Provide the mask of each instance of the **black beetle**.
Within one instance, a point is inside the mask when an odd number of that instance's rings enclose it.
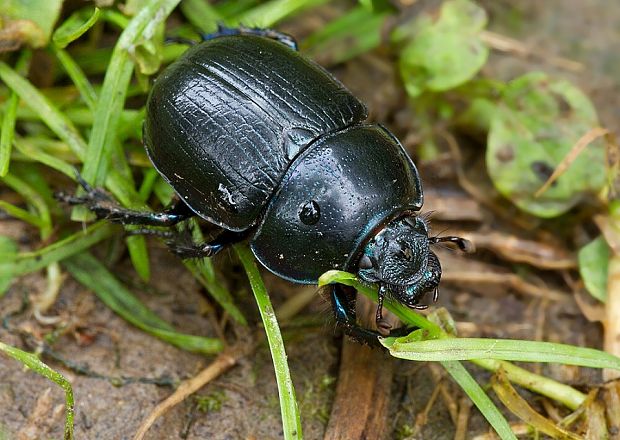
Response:
[[[441,274],[440,262],[429,246],[440,241],[452,241],[465,250],[469,242],[457,237],[429,237],[428,224],[417,214],[423,204],[423,193],[417,169],[397,139],[384,127],[365,124],[366,108],[339,81],[318,65],[298,53],[293,38],[271,30],[221,28],[191,48],[158,77],[149,95],[142,139],[152,163],[180,197],[176,204],[161,213],[137,212],[110,205],[101,191],[88,189],[86,197],[62,197],[71,204],[84,203],[100,217],[127,224],[169,226],[196,215],[222,228],[220,236],[207,243],[186,244],[172,240],[167,245],[183,258],[212,256],[231,243],[248,238],[255,257],[268,269],[282,278],[298,283],[314,284],[322,273],[333,268],[357,272],[361,279],[380,284],[376,322],[381,335],[389,334],[390,327],[382,317],[383,297],[388,293],[408,307],[423,308],[418,302],[428,291],[436,297]],[[330,292],[336,319],[356,339],[376,340],[377,333],[356,325],[354,302],[348,289],[334,287]]]

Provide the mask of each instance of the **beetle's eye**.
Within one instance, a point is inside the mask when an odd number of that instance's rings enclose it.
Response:
[[[319,221],[320,217],[320,209],[318,203],[313,200],[307,202],[300,207],[298,215],[303,224],[310,225],[314,225]]]
[[[359,267],[361,269],[368,269],[372,268],[372,262],[370,258],[366,255],[363,255],[361,259],[360,258]]]

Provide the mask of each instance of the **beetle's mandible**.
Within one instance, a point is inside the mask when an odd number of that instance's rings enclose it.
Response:
[[[465,251],[471,245],[459,237],[430,237],[427,222],[418,214],[424,202],[418,170],[397,139],[383,127],[366,124],[366,107],[326,70],[298,53],[293,38],[272,30],[220,28],[217,33],[205,36],[204,41],[189,48],[183,56],[160,73],[149,95],[143,133],[144,146],[154,166],[179,196],[177,202],[161,213],[129,211],[107,201],[101,191],[87,187],[87,196],[78,197],[62,196],[66,202],[86,205],[100,217],[127,224],[170,226],[196,215],[221,228],[221,233],[209,243],[182,244],[172,239],[168,244],[181,258],[210,257],[231,243],[247,239],[256,258],[270,271],[292,282],[314,284],[323,272],[334,269],[356,272],[361,279],[380,285],[376,320],[378,333],[358,326],[350,290],[335,285],[330,292],[336,320],[356,339],[376,341],[377,334],[388,335],[391,329],[381,314],[385,294],[410,307],[421,308],[420,299],[429,292],[436,298],[442,267],[429,246],[439,241],[452,241]]]

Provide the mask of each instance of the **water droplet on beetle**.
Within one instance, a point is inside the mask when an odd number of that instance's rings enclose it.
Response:
[[[319,221],[320,217],[320,210],[319,206],[317,202],[313,200],[307,202],[301,206],[298,214],[300,219],[304,224],[309,225],[314,225]]]

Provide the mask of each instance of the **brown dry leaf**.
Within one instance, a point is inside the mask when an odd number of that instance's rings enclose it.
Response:
[[[493,389],[500,400],[512,413],[539,431],[557,439],[581,440],[582,437],[556,425],[554,422],[548,419],[537,412],[521,397],[507,379],[504,371],[501,368],[492,379],[492,385]]]

